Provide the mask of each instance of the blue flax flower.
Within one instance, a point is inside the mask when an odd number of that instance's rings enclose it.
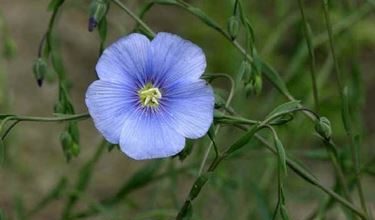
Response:
[[[109,142],[120,145],[122,151],[130,157],[136,160],[167,157],[179,153],[185,145],[185,138],[195,139],[203,136],[209,128],[213,119],[214,98],[212,89],[200,78],[206,67],[206,60],[203,51],[196,45],[175,35],[166,33],[160,33],[151,41],[143,35],[134,33],[120,39],[107,48],[99,59],[96,68],[99,79],[90,85],[86,94],[86,104],[97,128]]]

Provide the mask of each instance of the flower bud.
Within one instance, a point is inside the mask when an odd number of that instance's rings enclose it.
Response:
[[[92,0],[90,5],[89,14],[88,29],[91,33],[105,15],[108,9],[108,4],[107,0]]]
[[[232,40],[234,40],[237,36],[239,32],[240,26],[240,21],[238,17],[236,16],[231,16],[228,21],[228,26],[227,26],[229,34]]]
[[[60,137],[60,141],[62,146],[63,151],[67,160],[69,161],[70,160],[72,156],[78,156],[80,152],[80,148],[78,144],[74,141],[72,136],[71,135],[68,131],[64,131],[61,135]]]
[[[253,84],[254,94],[259,95],[261,93],[262,87],[262,79],[261,75],[257,74],[254,78]]]
[[[330,139],[332,134],[331,124],[329,120],[325,117],[320,117],[318,121],[316,122],[315,127],[316,132],[324,138],[326,139]]]
[[[47,64],[45,60],[41,57],[34,62],[33,68],[33,72],[38,84],[38,86],[42,86],[43,80],[45,76],[47,73]]]
[[[244,84],[250,80],[251,72],[251,64],[246,60],[245,60],[242,62],[236,77],[236,85],[237,89],[242,88],[240,87],[241,83],[241,82],[245,82],[242,84]]]

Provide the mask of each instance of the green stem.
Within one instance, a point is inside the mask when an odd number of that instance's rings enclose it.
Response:
[[[330,19],[329,11],[328,6],[328,0],[323,0],[323,8],[325,20],[329,38],[329,43],[331,54],[333,59],[337,85],[339,90],[339,92],[341,99],[341,104],[343,107],[344,103],[344,91],[342,79],[342,76],[336,56],[334,45],[334,41],[332,31],[332,27]],[[350,143],[352,154],[352,158],[354,165],[356,173],[359,173],[360,167],[357,150],[355,147],[354,138],[352,132],[348,131],[346,127],[347,133],[351,141],[351,145]],[[356,180],[357,180],[358,195],[360,199],[361,206],[363,210],[366,214],[366,216],[369,216],[363,191],[361,180],[359,176],[358,176]]]
[[[83,114],[78,114],[62,116],[50,117],[44,117],[24,116],[14,115],[7,117],[1,122],[0,127],[1,128],[3,128],[8,121],[13,121],[13,124],[8,127],[3,133],[3,134],[0,139],[4,139],[15,126],[17,124],[20,122],[24,121],[35,122],[48,122],[69,121],[73,121],[82,120],[86,119],[90,117],[89,113],[81,113]]]
[[[140,25],[152,36],[155,36],[155,34],[141,19],[135,14],[124,5],[121,1],[117,0],[111,0],[116,4],[122,9],[131,17]]]
[[[308,24],[306,19],[303,5],[302,0],[298,0],[298,2],[302,18],[304,25],[304,31],[306,42],[308,49],[310,58],[311,78],[312,80],[313,94],[315,106],[315,110],[319,113],[319,101],[316,76],[316,71],[315,58],[314,49],[312,43],[311,35],[309,33],[309,29]]]
[[[215,74],[209,74],[216,77],[222,77],[227,78],[230,82],[231,86],[230,93],[226,101],[224,108],[228,108],[229,107],[234,95],[235,89],[235,84],[233,78],[227,74],[222,73],[219,73]],[[211,141],[205,153],[202,161],[200,167],[198,175],[201,175],[202,173],[207,160],[210,152],[214,143],[215,142]],[[217,125],[214,132],[214,137],[218,133],[221,127],[221,125]]]
[[[89,113],[83,113],[79,114],[69,115],[64,116],[48,117],[43,117],[25,116],[13,116],[15,117],[11,120],[21,121],[25,121],[42,122],[51,122],[64,121],[81,120],[86,119],[90,117]]]
[[[68,197],[62,214],[62,219],[65,220],[71,219],[72,215],[71,213],[76,204],[79,200],[81,196],[86,190],[90,182],[95,165],[97,163],[105,149],[107,149],[109,144],[107,141],[103,140],[98,146],[96,151],[90,160],[85,163],[82,167],[79,172],[79,175],[77,181],[75,185],[75,188]]]

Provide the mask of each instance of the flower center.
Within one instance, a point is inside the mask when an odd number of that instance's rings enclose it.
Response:
[[[153,84],[149,83],[142,88],[138,91],[138,96],[139,94],[140,101],[143,107],[156,107],[159,105],[159,101],[162,97],[160,90],[152,85]]]

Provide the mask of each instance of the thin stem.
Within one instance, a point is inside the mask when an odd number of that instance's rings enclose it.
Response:
[[[335,52],[333,38],[332,27],[328,10],[328,0],[323,0],[324,18],[325,18],[326,26],[328,32],[329,42],[330,49],[333,61],[334,61],[334,65],[336,80],[338,88],[339,88],[340,96],[342,96],[343,88],[342,78]]]
[[[314,50],[311,37],[309,33],[309,29],[308,24],[306,19],[302,0],[298,0],[298,2],[302,18],[304,25],[304,31],[306,42],[308,48],[310,59],[311,77],[312,81],[313,93],[315,106],[315,110],[319,113],[319,100],[318,93],[316,76],[316,72],[315,57]]]
[[[140,25],[148,32],[149,32],[150,35],[155,36],[155,34],[140,18],[125,6],[121,1],[117,0],[111,0],[116,4],[122,9],[131,17]]]
[[[89,113],[80,113],[82,114],[77,114],[64,116],[48,117],[43,117],[25,116],[15,116],[12,120],[22,121],[47,122],[67,121],[77,120],[81,120],[86,119],[90,117]]]
[[[79,200],[81,196],[86,190],[89,184],[93,174],[93,171],[95,167],[95,165],[103,154],[104,150],[108,148],[109,143],[104,140],[98,145],[97,149],[91,159],[86,162],[80,169],[78,178],[75,184],[75,187],[72,193],[68,196],[62,215],[62,219],[65,220],[71,219],[72,215],[71,213],[73,209]]]
[[[341,98],[341,105],[344,105],[344,91],[341,72],[339,68],[338,62],[336,57],[334,45],[334,41],[332,31],[332,27],[330,19],[329,11],[328,6],[328,0],[323,0],[323,8],[326,25],[329,37],[329,44],[331,52],[332,57],[334,62],[335,71],[336,75],[336,79],[337,85],[339,89],[339,93]],[[354,142],[352,133],[349,131],[347,131],[349,137],[351,141],[351,144],[352,158],[354,165],[356,173],[358,173],[360,169],[360,167],[359,160],[357,155],[358,153],[356,149],[355,148],[355,144]],[[356,180],[357,180],[358,195],[360,199],[360,201],[362,208],[366,214],[366,216],[369,216],[368,213],[365,200],[360,177],[358,176]]]
[[[4,127],[7,122],[9,121],[13,121],[13,125],[12,123],[4,132],[1,137],[1,139],[5,139],[6,137],[9,133],[18,123],[23,121],[36,122],[48,122],[69,121],[73,121],[82,120],[86,119],[90,117],[89,113],[81,113],[83,114],[66,115],[68,116],[44,117],[25,116],[13,115],[8,117],[3,120],[0,125],[0,128]]]
[[[231,86],[230,93],[226,101],[224,108],[228,108],[229,107],[234,95],[235,89],[235,83],[233,79],[227,74],[222,73],[218,73],[216,74],[211,74],[211,75],[219,77],[223,77],[227,78],[230,82]],[[202,173],[208,158],[210,152],[213,145],[213,141],[211,141],[205,153],[203,158],[199,169],[198,175],[199,177]],[[214,132],[215,136],[219,131],[221,127],[221,125],[217,125],[215,130]]]

